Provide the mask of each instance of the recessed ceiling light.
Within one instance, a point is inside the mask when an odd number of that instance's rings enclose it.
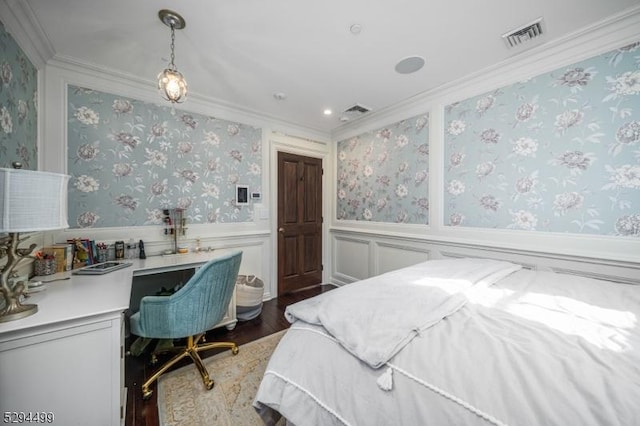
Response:
[[[328,116],[332,114],[332,110],[327,108],[327,110],[326,108],[323,112],[324,115]]]
[[[422,68],[425,63],[425,59],[420,56],[411,56],[404,58],[397,63],[395,67],[396,72],[403,74],[408,74],[416,72]]]
[[[286,94],[281,92],[276,92],[278,93],[274,93],[273,96],[275,99],[281,101],[286,99]]]
[[[350,32],[354,35],[357,35],[361,33],[362,29],[362,25],[358,24],[354,24],[349,27]]]

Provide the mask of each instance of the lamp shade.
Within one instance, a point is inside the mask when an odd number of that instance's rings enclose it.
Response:
[[[69,179],[68,175],[47,172],[17,169],[0,168],[0,232],[32,232],[68,228],[67,213],[67,187]]]

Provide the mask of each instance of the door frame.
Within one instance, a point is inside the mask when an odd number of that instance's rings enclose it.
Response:
[[[329,243],[329,222],[332,218],[331,214],[334,201],[332,194],[334,194],[332,183],[329,178],[332,174],[332,166],[328,160],[332,151],[328,143],[303,139],[271,133],[268,137],[269,145],[269,163],[270,175],[269,184],[270,214],[271,252],[271,285],[273,297],[277,297],[278,292],[277,283],[277,252],[278,244],[277,232],[278,169],[278,152],[283,152],[321,159],[323,171],[322,180],[322,188],[323,192],[322,209],[323,220],[322,227],[322,263],[324,267],[322,273],[322,283],[328,283],[331,269]]]

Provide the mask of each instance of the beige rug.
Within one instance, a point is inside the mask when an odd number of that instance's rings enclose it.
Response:
[[[252,403],[271,354],[285,331],[282,331],[239,347],[239,353],[234,356],[228,351],[204,359],[204,363],[215,383],[214,389],[207,391],[195,366],[189,365],[168,373],[159,379],[157,394],[160,425],[165,426],[194,426],[199,425],[240,426],[263,425],[262,421],[253,408]]]

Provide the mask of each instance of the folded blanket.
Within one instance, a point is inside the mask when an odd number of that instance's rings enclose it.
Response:
[[[289,306],[284,313],[290,323],[298,320],[322,326],[349,352],[372,367],[377,368],[383,365],[424,329],[432,326],[461,308],[468,301],[465,292],[483,286],[487,286],[520,269],[520,265],[494,260],[465,258],[460,259],[432,260],[357,282]]]

